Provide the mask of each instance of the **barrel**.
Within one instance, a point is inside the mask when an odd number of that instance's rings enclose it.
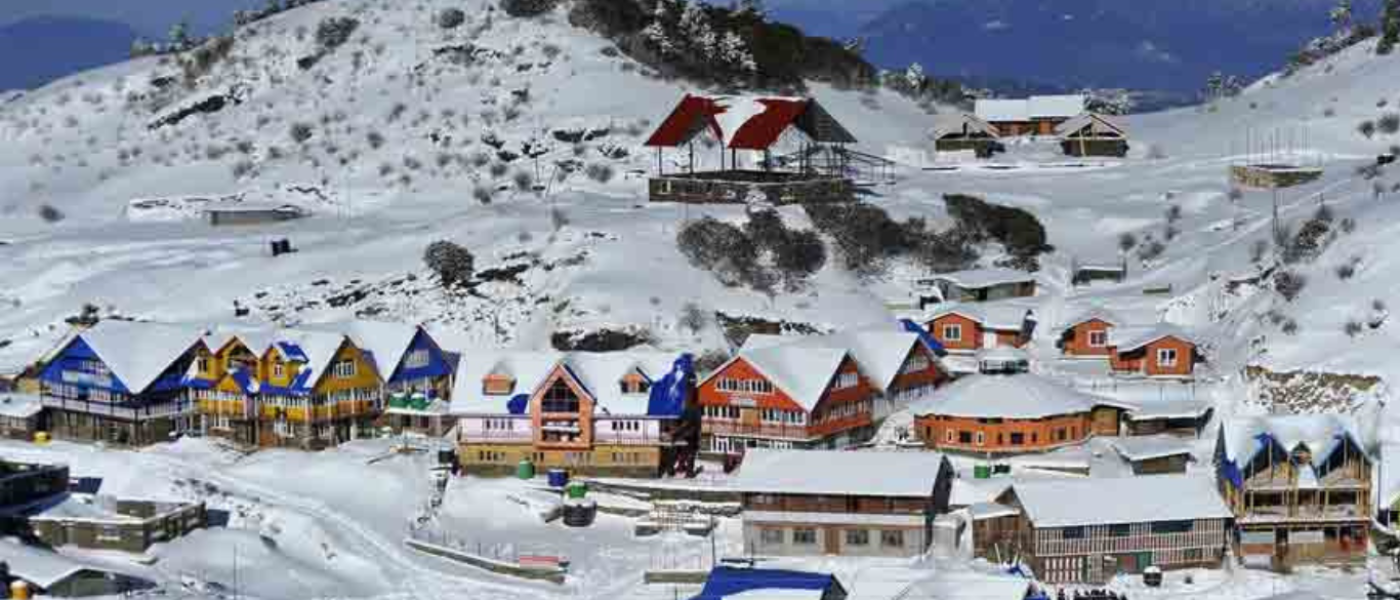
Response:
[[[974,466],[974,479],[987,479],[991,477],[991,466],[984,464],[978,464]]]
[[[30,591],[27,583],[22,580],[15,580],[9,585],[10,591],[9,598],[16,600],[29,600],[30,596]]]
[[[596,518],[597,508],[596,504],[592,499],[570,498],[564,502],[562,509],[564,525],[571,527],[586,527],[591,525]]]
[[[519,479],[526,480],[533,479],[535,476],[535,466],[533,462],[528,459],[522,459],[518,464],[516,474]]]
[[[564,488],[569,482],[568,472],[563,469],[549,469],[547,472],[548,485],[553,488]]]
[[[450,449],[440,449],[438,452],[438,465],[453,465],[457,463],[455,450]]]
[[[35,443],[42,444],[47,444],[50,440],[50,436],[48,432],[44,431],[39,431],[34,433],[34,439]]]
[[[588,488],[586,484],[582,481],[574,480],[576,481],[570,481],[565,488],[566,496],[571,499],[582,499],[586,496]]]

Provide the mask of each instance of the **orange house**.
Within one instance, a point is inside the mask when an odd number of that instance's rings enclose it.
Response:
[[[938,390],[930,397],[912,407],[916,434],[929,449],[975,453],[1010,454],[1042,451],[1080,443],[1091,436],[1118,436],[1123,418],[1131,406],[1077,391],[1036,375],[1018,374],[1014,375],[976,375],[964,378]]]
[[[1151,329],[1127,331],[1117,329],[1112,332],[1109,340],[1110,366],[1114,372],[1139,374],[1149,377],[1176,378],[1188,378],[1194,375],[1195,363],[1204,361],[1193,339],[1182,331],[1170,326],[1160,326]]]
[[[1079,357],[1096,357],[1105,358],[1110,355],[1109,346],[1110,332],[1123,322],[1115,316],[1101,310],[1093,310],[1078,316],[1067,325],[1062,331],[1057,345],[1066,356]]]
[[[1019,348],[1024,347],[1030,340],[1024,334],[1028,326],[1033,327],[1035,319],[1033,310],[1019,305],[995,305],[967,306],[947,307],[931,313],[922,320],[925,329],[951,353],[973,353],[985,349],[1008,346]]]
[[[836,447],[850,444],[874,432],[873,400],[876,392],[848,350],[791,344],[757,348],[747,348],[700,381],[697,394],[702,411],[702,449],[711,453],[734,454],[753,447],[776,448]]]

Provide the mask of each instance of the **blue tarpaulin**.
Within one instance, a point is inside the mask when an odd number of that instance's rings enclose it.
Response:
[[[922,342],[939,357],[943,357],[947,355],[947,350],[940,342],[931,335],[919,324],[909,319],[901,319],[900,323],[906,331],[918,334]]]
[[[669,373],[658,381],[653,382],[650,389],[647,416],[680,416],[685,409],[687,396],[690,392],[688,382],[693,380],[694,371],[692,354],[683,354],[675,360]]]
[[[720,566],[711,571],[700,594],[690,600],[722,600],[730,596],[754,590],[776,589],[785,590],[826,590],[840,585],[834,576],[829,574],[773,569],[755,569]]]
[[[521,393],[514,396],[508,401],[507,406],[509,414],[514,415],[521,415],[526,414],[529,405],[530,395]]]

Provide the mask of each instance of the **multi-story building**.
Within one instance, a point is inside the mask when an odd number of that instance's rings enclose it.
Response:
[[[1209,477],[1186,475],[1160,475],[1138,477],[1069,479],[1014,483],[996,502],[1019,512],[995,518],[1012,521],[1011,526],[998,528],[1002,536],[976,540],[976,553],[987,558],[1019,556],[1030,565],[1040,580],[1049,583],[1101,583],[1120,573],[1139,573],[1151,566],[1166,569],[1220,566],[1229,543],[1231,514]]]
[[[1021,348],[1030,342],[1034,334],[1036,318],[1032,309],[1019,303],[998,302],[983,304],[956,304],[943,306],[923,317],[921,322],[929,333],[951,354],[974,354],[980,351],[1002,347]]]
[[[694,404],[694,378],[690,355],[637,352],[593,353],[523,352],[484,352],[465,355],[454,387],[451,411],[458,421],[455,432],[461,465],[469,474],[502,475],[514,472],[521,461],[530,461],[537,469],[562,468],[584,474],[650,477],[672,472],[678,455],[696,450],[700,415]]]
[[[742,493],[744,542],[748,555],[773,556],[823,555],[905,557],[922,555],[931,543],[934,518],[947,512],[955,473],[949,461],[942,454],[927,452],[784,450],[756,449],[748,451],[730,485]]]
[[[1354,419],[1339,415],[1293,415],[1233,418],[1225,422],[1220,429],[1215,458],[1220,489],[1235,515],[1238,528],[1237,554],[1248,561],[1267,562],[1280,570],[1297,564],[1362,560],[1365,556],[1372,510],[1372,459],[1361,442]]]
[[[377,370],[383,379],[385,399],[384,410],[378,424],[398,432],[409,431],[439,436],[450,430],[454,422],[448,410],[458,356],[443,350],[429,332],[421,326],[373,321],[358,320],[345,323],[326,326],[325,331],[345,331],[357,347],[364,349],[373,357]]]
[[[1034,374],[974,375],[962,378],[940,389],[912,406],[916,433],[928,449],[983,454],[1011,454],[1041,451],[1080,443],[1091,436],[1118,436],[1126,413],[1136,407],[1109,398],[1087,394]]]
[[[145,444],[168,440],[172,434],[190,430],[195,420],[194,410],[185,393],[185,377],[194,361],[197,350],[203,345],[198,331],[189,328],[114,320],[104,320],[91,327],[78,331],[68,339],[46,364],[40,376],[42,405],[49,414],[48,422],[52,433],[57,437],[128,444]]]
[[[883,417],[930,392],[949,378],[936,354],[916,333],[893,330],[880,330],[801,338],[754,336],[739,353],[704,378],[699,385],[699,401],[703,411],[703,451],[718,454],[737,454],[748,448],[837,448],[868,440]]]

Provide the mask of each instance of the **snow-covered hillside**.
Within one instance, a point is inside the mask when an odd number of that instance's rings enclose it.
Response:
[[[905,293],[917,270],[898,264],[884,280],[863,282],[831,261],[801,293],[770,296],[721,285],[711,274],[690,267],[673,243],[679,226],[702,215],[741,219],[742,208],[648,205],[644,181],[656,158],[641,142],[690,85],[655,78],[596,35],[569,25],[563,9],[535,20],[510,18],[481,0],[432,0],[410,4],[334,0],[297,9],[241,29],[229,55],[187,88],[170,59],[147,58],[76,76],[0,105],[0,295],[0,364],[29,361],[63,331],[62,320],[91,302],[105,311],[149,319],[208,322],[235,318],[235,301],[255,318],[319,322],[358,314],[427,322],[461,345],[547,346],[552,334],[606,328],[645,331],[661,346],[704,349],[722,344],[715,326],[696,333],[678,324],[687,304],[733,316],[754,316],[831,328],[888,319],[887,300]],[[1379,99],[1399,103],[1400,62],[1373,58],[1364,45],[1286,80],[1272,80],[1216,107],[1142,116],[1129,120],[1134,148],[1128,160],[1081,166],[925,171],[905,167],[867,199],[898,217],[919,216],[946,227],[942,193],[961,192],[1032,211],[1044,222],[1057,252],[1043,259],[1041,323],[1052,328],[1088,302],[1105,303],[1139,321],[1171,320],[1200,332],[1218,373],[1235,373],[1245,365],[1385,375],[1394,324],[1347,335],[1344,323],[1373,315],[1372,301],[1394,296],[1392,192],[1375,201],[1372,184],[1354,173],[1399,136],[1363,139],[1355,124],[1380,115]],[[1246,140],[1276,131],[1293,136],[1298,156],[1327,167],[1322,181],[1279,194],[1283,220],[1295,223],[1316,211],[1319,196],[1356,230],[1340,236],[1317,260],[1297,268],[1311,282],[1292,304],[1268,290],[1228,282],[1256,275],[1250,249],[1271,231],[1272,193],[1250,192],[1232,202],[1226,167],[1245,160]],[[813,84],[811,92],[873,152],[927,145],[925,111],[894,93],[845,91]],[[254,228],[213,228],[196,220],[153,220],[142,201],[237,196],[303,204],[315,213],[310,219]],[[1066,289],[1071,262],[1117,260],[1120,234],[1161,238],[1172,206],[1180,207],[1179,232],[1151,262],[1131,258],[1132,278],[1124,285]],[[422,265],[422,249],[437,238],[457,241],[476,253],[478,269],[498,269],[471,294],[445,295]],[[297,62],[315,53],[317,25],[331,17],[352,17],[360,23],[348,42],[305,70]],[[218,96],[223,108],[155,128],[156,123]],[[435,22],[441,8],[465,7],[467,23],[446,31]],[[288,237],[299,252],[273,259],[266,243]],[[1010,161],[1044,156],[1044,148],[1013,146]],[[1292,335],[1261,315],[1272,309],[1298,326]],[[1343,282],[1333,272],[1357,255],[1355,276]],[[800,208],[783,209],[790,226],[808,226]],[[1143,289],[1168,285],[1168,295],[1143,295]],[[160,216],[197,214],[183,207]],[[701,151],[702,168],[717,153]]]

